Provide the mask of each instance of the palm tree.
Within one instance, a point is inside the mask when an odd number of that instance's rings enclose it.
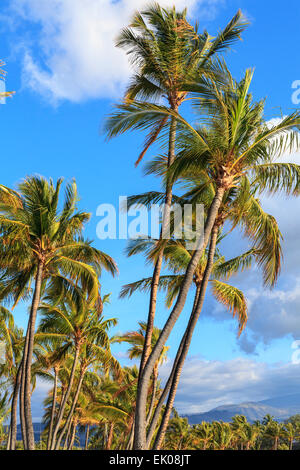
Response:
[[[136,163],[141,161],[149,147],[158,137],[167,126],[168,130],[168,167],[175,160],[176,119],[172,113],[177,113],[178,108],[187,98],[188,92],[195,90],[195,78],[204,75],[212,76],[217,79],[222,79],[222,68],[219,62],[212,62],[213,55],[224,50],[239,37],[246,25],[240,10],[223,30],[213,39],[206,31],[202,34],[198,34],[197,28],[192,27],[186,20],[187,10],[179,13],[174,9],[163,9],[155,3],[144,11],[135,15],[129,28],[123,30],[117,42],[117,46],[126,49],[131,60],[137,67],[137,72],[134,76],[125,96],[126,103],[118,106],[118,110],[109,117],[106,124],[106,129],[110,138],[131,129],[151,129],[146,139],[145,146]],[[145,343],[141,361],[140,374],[144,367],[151,350],[151,339],[155,314],[158,284],[164,252],[160,251],[155,261],[150,294],[150,299]],[[167,178],[165,188],[165,204],[160,239],[167,238],[167,230],[169,223],[172,194],[172,182]],[[169,116],[164,113],[165,108],[159,104],[151,105],[149,101],[159,103],[162,98],[166,100],[171,113]],[[136,426],[139,434],[143,425],[142,421]],[[137,424],[140,420],[140,413],[138,413]],[[199,81],[196,88],[199,90]]]
[[[213,441],[212,445],[214,450],[224,450],[230,448],[234,436],[233,433],[232,429],[229,423],[225,423],[221,421],[219,422],[215,421],[212,423],[213,427]]]
[[[297,436],[299,436],[299,426],[295,426],[293,423],[289,422],[285,424],[283,430],[283,435],[288,441],[289,446],[289,450],[293,450],[293,443]]]
[[[107,255],[91,246],[91,242],[83,239],[82,230],[90,215],[84,212],[76,212],[76,205],[78,197],[76,183],[67,184],[65,199],[61,212],[58,208],[60,189],[63,180],[59,179],[56,185],[41,177],[28,177],[19,184],[19,194],[1,186],[0,191],[0,217],[1,247],[0,256],[2,272],[1,298],[13,299],[15,305],[22,298],[29,296],[31,284],[35,282],[23,354],[22,367],[21,399],[24,403],[26,433],[23,437],[25,449],[34,450],[34,437],[31,413],[31,369],[37,312],[42,292],[48,283],[52,283],[71,286],[79,283],[88,290],[90,299],[95,301],[99,294],[99,286],[98,277],[103,267],[113,274],[117,271],[114,261]]]
[[[200,442],[201,444],[201,449],[206,450],[208,447],[212,439],[213,435],[213,428],[211,424],[206,422],[201,422],[203,423],[194,426],[194,431],[193,429],[196,439],[196,443]]]
[[[57,418],[53,433],[52,440],[51,449],[58,449],[62,439],[70,424],[77,402],[85,375],[90,367],[94,364],[98,364],[105,369],[112,367],[119,368],[117,361],[114,359],[110,352],[110,342],[106,331],[117,322],[115,318],[104,320],[104,318],[99,316],[99,310],[94,307],[94,301],[89,302],[87,296],[81,291],[77,289],[70,293],[66,292],[63,299],[57,304],[55,293],[50,290],[40,308],[42,315],[40,327],[37,336],[41,338],[58,338],[70,347],[74,348],[74,357],[68,387],[64,396]],[[70,409],[66,420],[60,432],[59,431],[69,397],[71,393],[76,373],[77,366],[79,366],[76,389]]]
[[[280,439],[284,434],[284,428],[282,423],[279,423],[273,420],[270,420],[266,426],[264,433],[265,436],[273,441],[273,450],[278,450],[279,441]]]
[[[246,253],[231,260],[226,261],[218,252],[215,256],[213,262],[212,275],[209,281],[211,285],[213,294],[217,300],[227,307],[233,316],[237,316],[240,324],[240,332],[245,325],[247,320],[247,306],[242,292],[238,289],[224,282],[224,276],[227,280],[229,276],[246,267],[250,267],[252,259],[255,259],[255,250],[251,249]],[[164,258],[167,265],[175,274],[161,276],[158,288],[167,290],[166,304],[168,308],[171,306],[177,295],[184,277],[183,274],[193,254],[193,252],[187,248],[186,240],[170,239],[167,244],[164,251]],[[170,392],[161,427],[157,435],[155,447],[160,446],[165,432],[173,405],[180,376],[179,367],[182,369],[183,363],[183,344],[187,337],[185,333],[183,342],[176,357],[170,377],[172,381],[168,381],[155,410],[154,418],[151,423],[147,438],[147,445],[151,443],[152,436],[159,418],[163,403],[168,391]],[[154,255],[156,248],[154,240],[138,240],[130,243],[127,251],[129,255],[138,252],[142,252],[146,253],[149,260]],[[202,255],[194,274],[195,296],[194,305],[198,298],[206,266],[208,253],[207,252]],[[151,277],[125,285],[121,292],[121,297],[131,295],[137,290],[147,292],[151,284]],[[184,353],[185,357],[189,349],[185,347]]]
[[[299,183],[300,167],[294,164],[273,162],[283,152],[298,148],[298,131],[300,123],[300,114],[297,112],[285,118],[278,124],[270,128],[263,121],[264,102],[253,103],[249,91],[252,73],[247,71],[243,80],[239,83],[230,78],[231,87],[221,90],[212,84],[211,100],[201,99],[201,109],[207,109],[206,125],[194,130],[179,114],[177,118],[182,126],[182,132],[179,138],[180,145],[184,150],[175,161],[170,169],[175,180],[184,172],[195,170],[204,174],[198,191],[207,190],[211,196],[208,200],[207,216],[203,236],[199,237],[198,243],[184,276],[176,302],[143,371],[137,401],[140,417],[140,424],[145,418],[145,401],[147,390],[147,385],[152,373],[154,365],[182,310],[200,257],[210,237],[211,255],[215,249],[215,242],[219,228],[226,217],[235,226],[240,223],[248,236],[254,240],[257,248],[261,253],[259,263],[265,266],[265,283],[275,284],[280,267],[280,233],[273,217],[268,216],[262,212],[259,203],[253,193],[255,188],[257,192],[271,192],[284,191],[288,194],[299,195]],[[249,207],[243,213],[242,221],[238,219],[239,210],[234,214],[226,214],[226,202],[235,199],[236,206]],[[202,292],[198,299],[194,317],[195,321],[202,307],[207,282],[202,282]],[[144,446],[145,427],[141,427],[139,437],[139,445]],[[212,265],[207,264],[207,278]],[[249,194],[253,196],[249,200],[245,201]]]

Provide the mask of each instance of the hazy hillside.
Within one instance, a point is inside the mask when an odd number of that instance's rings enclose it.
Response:
[[[267,414],[273,415],[276,420],[281,421],[286,419],[295,414],[300,413],[300,394],[294,394],[285,396],[277,397],[257,402],[252,402],[237,404],[230,404],[217,407],[207,412],[197,414],[187,415],[190,424],[195,424],[203,422],[201,421],[206,421],[210,422],[216,420],[230,421],[232,417],[238,414],[245,415],[250,422],[257,420],[260,420]]]

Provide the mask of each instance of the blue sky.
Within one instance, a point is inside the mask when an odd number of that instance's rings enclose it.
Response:
[[[124,251],[127,242],[115,240],[100,241],[96,238],[97,206],[103,203],[117,204],[119,195],[129,195],[159,188],[159,182],[151,176],[144,176],[142,167],[134,167],[143,136],[139,134],[129,134],[108,142],[100,132],[103,122],[113,103],[119,100],[131,74],[125,53],[113,49],[113,38],[121,27],[126,24],[133,10],[144,5],[142,0],[121,0],[116,2],[93,0],[3,0],[0,18],[1,44],[0,57],[6,61],[7,89],[16,91],[16,95],[1,107],[1,148],[2,152],[1,183],[13,187],[26,175],[37,173],[55,179],[62,176],[68,181],[75,176],[81,197],[80,208],[92,212],[93,216],[86,231],[87,236],[95,240],[95,245],[115,258],[121,271],[115,280],[104,273],[102,281],[104,293],[112,292],[111,301],[105,313],[119,318],[118,332],[135,329],[139,320],[146,319],[147,297],[139,293],[129,300],[118,300],[121,285],[152,274],[151,268],[146,266],[142,257],[126,258]],[[203,315],[196,330],[190,351],[190,357],[183,378],[178,405],[184,411],[205,409],[219,403],[274,396],[285,390],[265,386],[267,378],[272,384],[272,374],[286,374],[286,393],[298,390],[297,366],[291,363],[292,341],[300,337],[300,322],[297,317],[300,306],[300,252],[297,240],[299,201],[280,199],[274,201],[265,200],[266,208],[278,217],[285,240],[284,247],[286,261],[277,288],[271,293],[263,291],[258,271],[244,274],[231,282],[243,288],[249,300],[250,314],[248,331],[237,341],[235,323],[208,295]],[[266,119],[277,118],[290,112],[296,105],[292,103],[292,83],[300,77],[298,46],[300,41],[299,19],[300,7],[298,0],[290,0],[288,9],[285,3],[268,0],[179,0],[173,1],[164,0],[165,5],[189,6],[191,21],[197,21],[213,35],[241,8],[252,23],[243,35],[243,41],[236,44],[226,58],[233,75],[239,79],[247,67],[255,67],[252,91],[256,99],[267,97]],[[190,298],[169,341],[172,358],[191,307]],[[237,234],[223,247],[228,256],[239,254],[246,245]],[[21,327],[27,323],[26,306],[20,305],[16,310],[16,320]],[[162,297],[158,305],[157,325],[161,326],[167,316]],[[202,372],[210,367],[211,382],[201,386]],[[252,369],[253,393],[248,390],[249,378],[243,371]],[[232,375],[231,385],[220,387],[226,381],[220,370]],[[202,386],[201,401],[188,391]],[[123,357],[126,346],[115,349],[121,360],[127,362]],[[167,371],[168,365],[162,370],[162,377]],[[146,158],[154,154],[154,148]]]

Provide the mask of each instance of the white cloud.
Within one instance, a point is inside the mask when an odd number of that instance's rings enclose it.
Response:
[[[245,402],[258,401],[279,396],[298,393],[300,384],[300,365],[291,363],[270,365],[248,359],[238,358],[227,361],[204,361],[197,357],[192,357],[185,362],[175,402],[176,407],[180,413],[195,413],[207,411],[215,407],[227,404],[236,404]],[[161,377],[166,378],[170,368],[170,363],[161,368]]]
[[[130,68],[125,52],[114,47],[114,40],[121,28],[128,24],[130,17],[135,10],[143,7],[150,2],[143,0],[54,0],[49,1],[31,0],[12,0],[12,5],[16,18],[25,20],[30,25],[34,25],[34,45],[25,45],[24,66],[24,77],[27,84],[33,89],[55,102],[62,100],[69,100],[73,102],[78,102],[86,99],[116,96],[127,81],[130,74]],[[222,3],[222,0],[160,0],[161,6],[169,6],[176,5],[180,10],[186,6],[191,10],[195,6],[202,5],[205,15],[214,12],[217,4]],[[40,29],[37,37],[36,25]]]

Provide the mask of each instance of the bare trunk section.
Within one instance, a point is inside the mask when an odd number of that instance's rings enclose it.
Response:
[[[54,429],[52,441],[51,446],[51,450],[54,450],[56,444],[56,440],[57,436],[62,420],[65,409],[72,387],[75,375],[77,365],[79,356],[80,349],[78,345],[75,348],[75,354],[69,381],[68,387],[62,401],[59,412],[57,418],[56,424]]]
[[[172,311],[146,364],[142,374],[138,389],[137,398],[135,424],[135,431],[134,450],[146,450],[146,409],[148,385],[153,369],[172,330],[185,304],[188,292],[192,282],[194,273],[202,253],[210,237],[225,191],[224,187],[219,187],[209,210],[204,231],[204,236],[199,238],[197,248],[187,268],[176,303]]]
[[[31,372],[33,352],[34,345],[35,327],[37,315],[37,311],[39,306],[43,275],[43,263],[40,261],[38,265],[36,277],[35,286],[29,321],[28,328],[29,333],[28,338],[28,348],[27,355],[23,357],[25,366],[24,370],[25,374],[24,379],[24,409],[27,444],[28,450],[34,450],[35,446],[34,433],[32,421],[31,404]]]
[[[50,450],[52,442],[53,431],[54,421],[56,406],[57,393],[58,375],[58,371],[56,367],[54,369],[55,376],[54,379],[54,386],[53,393],[52,406],[50,423],[49,430],[47,445],[47,450]]]
[[[147,327],[145,335],[145,340],[141,359],[139,375],[139,379],[147,361],[151,351],[152,334],[154,325],[158,288],[163,258],[163,247],[157,257],[154,269],[151,285],[149,310],[147,323]],[[160,236],[160,240],[164,238],[169,227],[170,219],[170,212],[172,201],[172,183],[168,180],[166,187],[165,202],[162,227]],[[175,118],[172,118],[171,123],[169,137],[168,167],[169,168],[175,160],[175,150],[176,130],[177,124]]]
[[[199,296],[196,307],[193,313],[186,331],[186,335],[185,342],[182,353],[178,362],[172,383],[164,415],[153,447],[155,450],[159,450],[162,444],[169,421],[171,412],[173,408],[174,401],[183,366],[190,346],[194,330],[198,321],[203,305],[207,287],[209,281],[213,266],[215,252],[218,233],[218,227],[214,226],[212,232],[208,258],[202,282],[201,284]]]

